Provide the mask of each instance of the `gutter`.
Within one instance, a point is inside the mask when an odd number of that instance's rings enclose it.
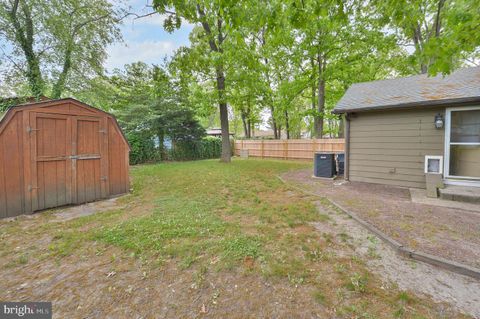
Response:
[[[359,112],[379,110],[384,110],[405,109],[417,107],[421,106],[426,107],[447,106],[445,105],[452,106],[452,105],[459,106],[466,105],[476,103],[480,103],[480,96],[476,96],[474,97],[459,98],[436,100],[432,100],[416,102],[403,103],[392,105],[383,105],[367,107],[353,108],[345,108],[339,109],[335,108],[332,112],[334,114],[341,114],[355,112]]]

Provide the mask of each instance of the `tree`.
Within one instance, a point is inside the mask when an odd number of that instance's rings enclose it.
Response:
[[[427,73],[434,74],[440,72],[447,73],[460,66],[464,60],[474,53],[476,49],[480,46],[478,33],[480,10],[480,6],[478,0],[375,0],[372,7],[376,8],[377,14],[382,17],[387,26],[395,31],[401,45],[413,47],[414,51],[410,56],[410,63],[418,73]]]
[[[242,20],[243,16],[242,11],[243,5],[236,1],[214,0],[206,1],[201,3],[187,0],[153,0],[154,7],[159,13],[168,15],[164,25],[166,30],[171,31],[180,27],[183,19],[201,26],[203,33],[202,37],[208,45],[209,49],[208,53],[209,57],[207,64],[215,70],[217,98],[220,116],[220,121],[222,133],[222,155],[221,160],[224,162],[231,162],[231,150],[226,90],[225,62],[226,46],[227,39],[234,37],[233,33],[237,24]],[[170,11],[171,7],[175,11]]]
[[[3,56],[9,61],[8,65],[14,72],[27,80],[31,94],[36,97],[46,95],[47,91],[51,92],[51,97],[60,98],[72,79],[78,79],[76,85],[92,75],[103,71],[103,62],[106,57],[106,46],[116,40],[120,39],[118,24],[121,19],[122,10],[117,10],[108,0],[7,0],[0,3],[0,34],[13,48]]]
[[[167,139],[173,142],[188,142],[197,141],[205,135],[205,130],[200,124],[194,111],[190,106],[181,82],[169,73],[167,65],[148,65],[142,62],[137,62],[125,65],[124,70],[115,70],[113,76],[104,76],[94,82],[99,85],[96,90],[90,91],[82,96],[88,100],[91,98],[95,99],[100,95],[105,94],[110,97],[102,107],[113,112],[117,117],[129,140],[134,141],[136,145],[135,162],[165,158],[166,153],[164,145]],[[158,150],[151,146],[154,140],[158,140]],[[142,142],[146,147],[142,149]]]
[[[306,119],[311,118],[312,135],[320,139],[326,132],[333,137],[340,128],[339,119],[330,112],[351,82],[368,81],[388,76],[401,55],[392,36],[384,34],[381,23],[368,16],[364,3],[353,1],[336,1],[290,0],[280,7],[282,11],[276,14],[287,17],[288,25],[275,33],[281,34],[281,40],[272,49],[272,62],[279,59],[280,71],[288,70],[279,83],[286,81],[291,83],[279,84],[280,88],[287,86],[284,90],[290,97],[283,101],[294,101],[297,106],[285,114],[285,118],[290,119],[300,111]],[[311,107],[306,110],[307,102]],[[297,107],[301,103],[305,107]],[[284,103],[283,108],[289,105]]]

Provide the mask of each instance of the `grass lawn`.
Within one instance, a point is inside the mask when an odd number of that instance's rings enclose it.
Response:
[[[447,318],[461,316],[445,310],[445,306],[397,289],[394,284],[383,283],[367,270],[364,260],[352,253],[354,248],[345,233],[337,238],[323,234],[314,228],[313,223],[327,223],[330,217],[321,210],[331,209],[326,201],[303,195],[283,184],[275,175],[289,170],[304,168],[306,164],[282,161],[235,160],[230,164],[222,164],[215,161],[203,161],[140,166],[132,168],[133,193],[118,200],[120,206],[111,210],[62,222],[56,221],[55,210],[11,221],[0,221],[0,300],[40,300],[53,302],[55,317],[174,318],[182,317],[255,318],[259,317],[382,318]]]

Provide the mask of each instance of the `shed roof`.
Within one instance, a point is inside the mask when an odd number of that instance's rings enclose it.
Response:
[[[337,104],[333,113],[355,112],[378,109],[386,109],[421,106],[480,101],[480,67],[472,67],[460,69],[446,76],[438,75],[434,77],[429,77],[425,74],[395,79],[358,83],[352,85]]]
[[[102,113],[106,115],[112,119],[117,129],[130,150],[132,149],[124,133],[120,127],[115,116],[103,110],[94,107],[88,104],[82,102],[73,98],[62,98],[64,99],[49,100],[51,99],[33,102],[29,102],[22,104],[15,105],[8,108],[4,114],[0,114],[0,133],[3,124],[5,124],[15,111],[20,110],[27,108],[38,107],[47,107],[57,103],[72,103],[78,106],[92,110]]]

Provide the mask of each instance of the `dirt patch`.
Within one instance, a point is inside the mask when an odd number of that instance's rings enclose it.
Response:
[[[345,242],[349,243],[353,250],[342,250],[343,254],[358,255],[365,259],[370,270],[379,275],[385,280],[385,288],[394,283],[402,290],[410,290],[427,296],[438,302],[447,302],[463,312],[471,315],[476,318],[480,317],[480,282],[471,278],[439,269],[430,265],[403,258],[397,254],[379,238],[369,232],[347,215],[327,208],[319,203],[319,210],[330,217],[329,223],[313,223],[314,227],[319,231],[335,237],[341,237]]]
[[[53,222],[66,221],[85,216],[88,216],[97,213],[117,209],[121,209],[125,207],[118,202],[119,197],[100,201],[94,202],[82,205],[60,209],[54,213],[54,219],[50,220]]]
[[[391,237],[410,248],[480,268],[480,214],[465,210],[414,203],[410,200],[410,193],[408,189],[360,182],[323,181],[311,178],[311,170],[301,170],[289,172],[283,175],[284,179],[313,193],[330,198],[346,208],[351,210]]]
[[[60,262],[50,259],[8,272],[3,271],[2,281],[0,285],[0,300],[48,300],[53,302],[54,318],[194,318],[202,317],[229,318],[245,318],[245,313],[253,314],[257,317],[276,317],[319,318],[326,312],[323,307],[312,302],[311,291],[302,287],[297,289],[284,282],[271,283],[260,276],[247,272],[253,261],[245,260],[245,270],[218,272],[213,269],[180,269],[174,259],[162,265],[143,264],[140,260],[125,255],[119,250],[109,248],[109,254],[95,255],[90,252],[84,252],[83,257],[73,256],[64,259]]]

